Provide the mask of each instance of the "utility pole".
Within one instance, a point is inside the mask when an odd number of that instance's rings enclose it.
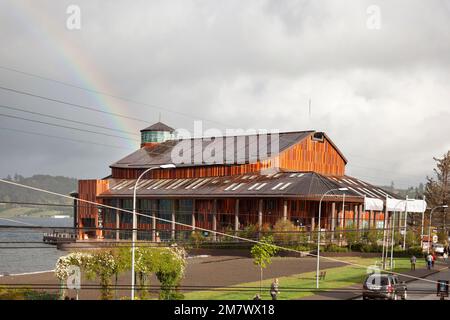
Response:
[[[406,196],[405,211],[404,226],[403,243],[403,250],[407,249],[406,248],[406,241],[407,223],[407,218],[408,212],[407,208],[408,202],[408,195]]]
[[[421,242],[421,247],[422,245],[424,233],[424,214],[426,210],[426,207],[425,210],[422,211],[421,226],[421,238],[420,236]],[[423,198],[424,204],[426,200],[426,198],[424,195]]]
[[[383,228],[383,237],[382,256],[383,269],[387,268],[386,267],[386,260],[385,256],[386,240],[387,222],[388,210],[387,205],[387,201],[388,197],[386,194],[385,206],[385,210]]]

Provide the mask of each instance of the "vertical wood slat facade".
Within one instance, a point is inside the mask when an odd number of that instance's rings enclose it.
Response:
[[[97,196],[109,189],[109,184],[108,180],[80,180],[78,183],[78,190],[79,198],[85,200],[93,202],[102,203],[100,199],[97,199]],[[78,228],[89,227],[94,227],[98,225],[98,208],[96,205],[90,204],[84,202],[77,208],[78,220]],[[97,230],[88,232],[91,234],[95,233],[97,236],[101,236],[101,231]]]
[[[202,177],[238,175],[257,172],[266,169],[277,167],[283,170],[292,171],[312,171],[327,175],[344,175],[346,162],[334,145],[325,137],[323,142],[316,141],[310,136],[288,148],[272,158],[249,164],[223,165],[210,165],[190,167],[182,167],[173,169],[153,170],[147,174],[144,178],[149,179],[201,178]],[[112,177],[119,179],[135,179],[146,169],[138,169],[120,168],[112,167]]]

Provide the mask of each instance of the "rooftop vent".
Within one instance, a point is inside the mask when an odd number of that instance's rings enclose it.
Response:
[[[324,142],[324,133],[322,132],[315,132],[312,137],[312,140],[315,141],[320,142]]]

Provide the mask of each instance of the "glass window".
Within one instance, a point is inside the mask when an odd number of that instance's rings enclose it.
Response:
[[[152,217],[151,219],[152,212],[152,208],[154,208],[154,201],[156,200],[140,199],[137,204],[138,208],[138,212],[147,216],[138,215],[138,224],[151,224],[152,222]]]
[[[178,209],[176,213],[176,222],[178,222],[190,225],[192,224],[193,201],[189,199],[185,200],[179,200],[179,204]]]
[[[172,214],[174,202],[173,200],[160,200],[159,203],[158,217],[162,219],[168,220],[169,221],[165,221],[159,220],[158,222],[162,224],[170,224],[172,219]]]
[[[164,131],[145,131],[141,133],[141,139],[143,143],[154,142],[162,142],[168,140],[172,138],[172,134],[170,132]]]
[[[133,217],[132,213],[128,212],[125,212],[121,211],[120,214],[120,222],[123,223],[132,223]],[[121,208],[125,210],[132,211],[133,209],[133,200],[131,199],[125,199],[121,200]]]
[[[102,209],[103,219],[104,223],[116,223],[116,210],[111,208],[102,207]],[[114,207],[116,203],[115,200],[105,200],[104,204],[109,206],[113,206]]]

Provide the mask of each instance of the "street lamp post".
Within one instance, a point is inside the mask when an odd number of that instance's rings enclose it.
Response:
[[[427,254],[431,253],[430,252],[430,244],[431,230],[431,226],[432,214],[435,209],[444,208],[448,208],[448,205],[439,205],[441,206],[437,206],[431,209],[430,213],[429,226],[428,235],[428,239]]]
[[[408,201],[408,196],[406,196],[405,211],[404,223],[403,236],[403,242],[402,249],[405,250],[406,248],[406,240],[407,226],[408,208],[407,209]]]
[[[131,273],[131,300],[134,300],[135,288],[135,244],[137,240],[137,222],[136,207],[137,199],[136,195],[137,193],[137,186],[144,175],[153,170],[158,169],[162,169],[175,168],[175,164],[165,164],[163,165],[155,166],[147,169],[139,176],[135,183],[133,193],[133,218],[132,225],[133,229],[132,234],[132,250]]]
[[[406,212],[407,202],[410,201],[414,201],[414,199],[409,199],[408,197],[404,200],[402,200],[398,202],[394,208],[393,213],[394,211],[393,216],[391,230],[392,234],[391,239],[391,250],[390,265],[390,269],[392,272],[393,264],[393,256],[394,242],[395,226],[394,228],[395,220],[395,216],[397,207],[402,203],[405,202],[405,214]],[[401,224],[401,216],[399,216],[399,227]],[[406,233],[406,228],[405,231]]]
[[[333,191],[346,191],[349,189],[347,188],[334,188],[336,189],[331,189],[324,193],[321,198],[319,204],[319,208],[318,227],[317,248],[317,256],[316,277],[316,288],[319,289],[319,282],[320,262],[320,248],[321,228],[321,205],[324,198],[327,194]]]

